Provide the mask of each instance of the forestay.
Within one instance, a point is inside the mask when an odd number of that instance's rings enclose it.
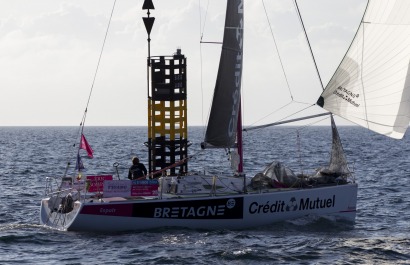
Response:
[[[409,68],[410,56],[410,7],[410,0],[370,0],[360,26],[348,51],[316,104],[329,111],[357,124],[384,135],[394,138],[401,139],[407,129],[410,118],[410,72]]]

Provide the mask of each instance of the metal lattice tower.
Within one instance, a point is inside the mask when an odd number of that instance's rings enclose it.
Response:
[[[149,158],[149,171],[154,172],[177,163],[186,158],[188,154],[187,125],[187,98],[186,57],[182,54],[180,48],[173,56],[154,56],[150,57],[149,64],[151,80],[151,89],[148,98],[148,136]],[[176,167],[171,167],[167,172],[168,175],[184,175],[188,170],[188,166],[186,161]]]

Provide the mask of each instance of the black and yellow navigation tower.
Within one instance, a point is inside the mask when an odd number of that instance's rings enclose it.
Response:
[[[149,158],[149,171],[154,172],[167,167],[171,167],[167,170],[167,175],[177,175],[186,173],[188,169],[186,160],[188,143],[187,138],[187,113],[186,58],[179,48],[176,53],[171,56],[151,56],[150,61],[151,91],[148,98],[148,136]],[[186,161],[176,166],[172,166],[181,161]]]
[[[147,11],[147,17],[142,17],[148,34],[147,84],[148,96],[148,140],[147,144],[149,151],[149,172],[151,173],[163,170],[153,177],[155,177],[165,174],[173,176],[185,174],[188,170],[187,159],[188,155],[187,126],[187,120],[186,65],[186,57],[181,54],[181,50],[177,48],[177,52],[171,56],[150,56],[150,34],[155,18],[150,16],[150,9],[155,9],[152,0],[145,0],[142,9]]]

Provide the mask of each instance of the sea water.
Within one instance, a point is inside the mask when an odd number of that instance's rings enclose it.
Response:
[[[410,135],[399,141],[381,136],[357,127],[340,127],[339,131],[350,167],[355,173],[356,181],[359,185],[356,223],[352,225],[327,219],[309,217],[245,230],[221,230],[215,231],[180,229],[159,229],[146,231],[115,233],[64,232],[50,229],[39,225],[39,211],[40,201],[44,196],[45,177],[61,177],[70,161],[69,168],[73,168],[79,140],[77,127],[0,127],[0,264],[410,264]],[[329,162],[331,135],[329,127],[278,127],[244,133],[244,167],[249,176],[256,174],[272,161],[280,161],[297,173],[309,173]],[[147,149],[143,144],[147,139],[147,129],[143,127],[86,127],[84,133],[94,152],[94,158],[89,160],[81,150],[82,158],[87,174],[113,174],[115,179],[125,179],[133,156],[137,155],[143,163],[147,164]],[[205,131],[200,127],[190,127],[189,139],[192,143],[188,153],[194,157],[189,161],[189,170],[214,173],[229,172],[229,164],[227,152],[223,150],[201,150],[199,146]],[[114,167],[116,161],[119,165]]]

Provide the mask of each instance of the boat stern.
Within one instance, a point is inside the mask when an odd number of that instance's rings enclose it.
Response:
[[[62,197],[63,198],[55,196],[53,197],[45,198],[41,200],[40,211],[40,224],[56,229],[61,230],[66,230],[71,224],[79,212],[83,204],[78,200],[74,201],[70,196]]]

